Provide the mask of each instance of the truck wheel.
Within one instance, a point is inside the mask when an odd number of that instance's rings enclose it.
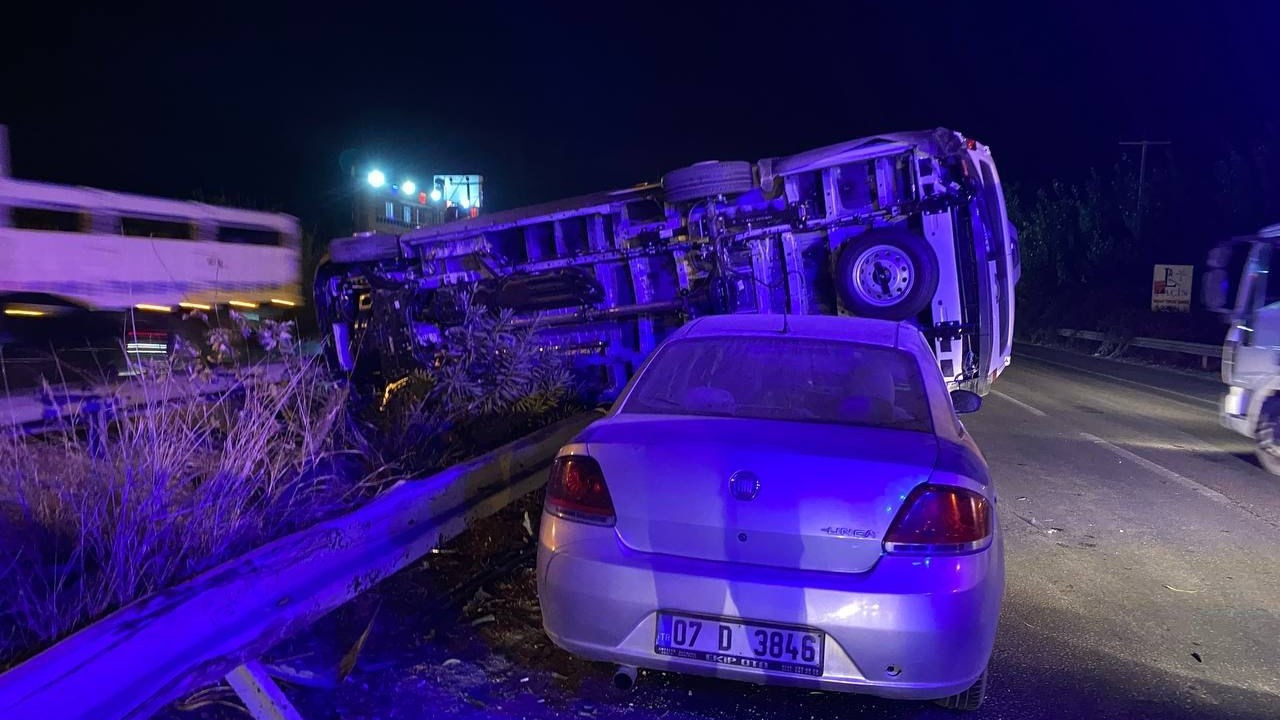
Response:
[[[333,263],[352,263],[373,262],[398,258],[401,254],[397,236],[386,234],[367,234],[335,239],[329,244],[329,257]]]
[[[947,709],[963,711],[970,711],[977,710],[983,703],[988,683],[988,670],[984,669],[982,673],[970,688],[955,695],[937,700],[937,704]]]
[[[858,316],[891,320],[904,320],[914,317],[929,304],[940,280],[937,256],[922,236],[904,229],[874,229],[866,232],[847,242],[840,250],[836,264],[836,286],[841,299],[847,309]]]
[[[1273,395],[1265,400],[1261,409],[1255,435],[1255,454],[1261,466],[1270,473],[1274,475],[1280,475],[1280,395]]]
[[[707,161],[672,171],[663,176],[662,184],[666,200],[673,203],[722,195],[733,195],[749,192],[757,187],[751,163],[742,161]]]

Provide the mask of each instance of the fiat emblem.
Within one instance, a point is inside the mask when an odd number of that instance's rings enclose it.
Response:
[[[730,476],[729,483],[731,493],[736,499],[746,501],[752,500],[756,498],[760,490],[760,482],[758,477],[753,473],[745,470],[741,470],[734,473]]]

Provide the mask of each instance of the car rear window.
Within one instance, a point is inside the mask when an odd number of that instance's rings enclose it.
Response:
[[[750,336],[693,338],[672,342],[661,349],[638,379],[619,412],[626,413],[697,415],[874,426],[932,432],[929,406],[920,371],[911,355],[895,349],[850,342],[807,338]]]

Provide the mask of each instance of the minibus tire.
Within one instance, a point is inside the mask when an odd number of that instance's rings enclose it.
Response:
[[[1264,401],[1259,414],[1257,426],[1255,432],[1255,454],[1262,468],[1273,475],[1280,476],[1280,395],[1273,394]]]

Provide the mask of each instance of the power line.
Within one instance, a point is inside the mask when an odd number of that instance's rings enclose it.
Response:
[[[1141,239],[1142,213],[1143,204],[1142,204],[1145,176],[1145,170],[1147,151],[1149,146],[1153,145],[1170,146],[1172,141],[1161,141],[1141,140],[1139,141],[1122,141],[1117,144],[1124,146],[1141,146],[1139,174],[1137,196],[1137,205],[1135,214],[1136,222],[1135,234]]]

